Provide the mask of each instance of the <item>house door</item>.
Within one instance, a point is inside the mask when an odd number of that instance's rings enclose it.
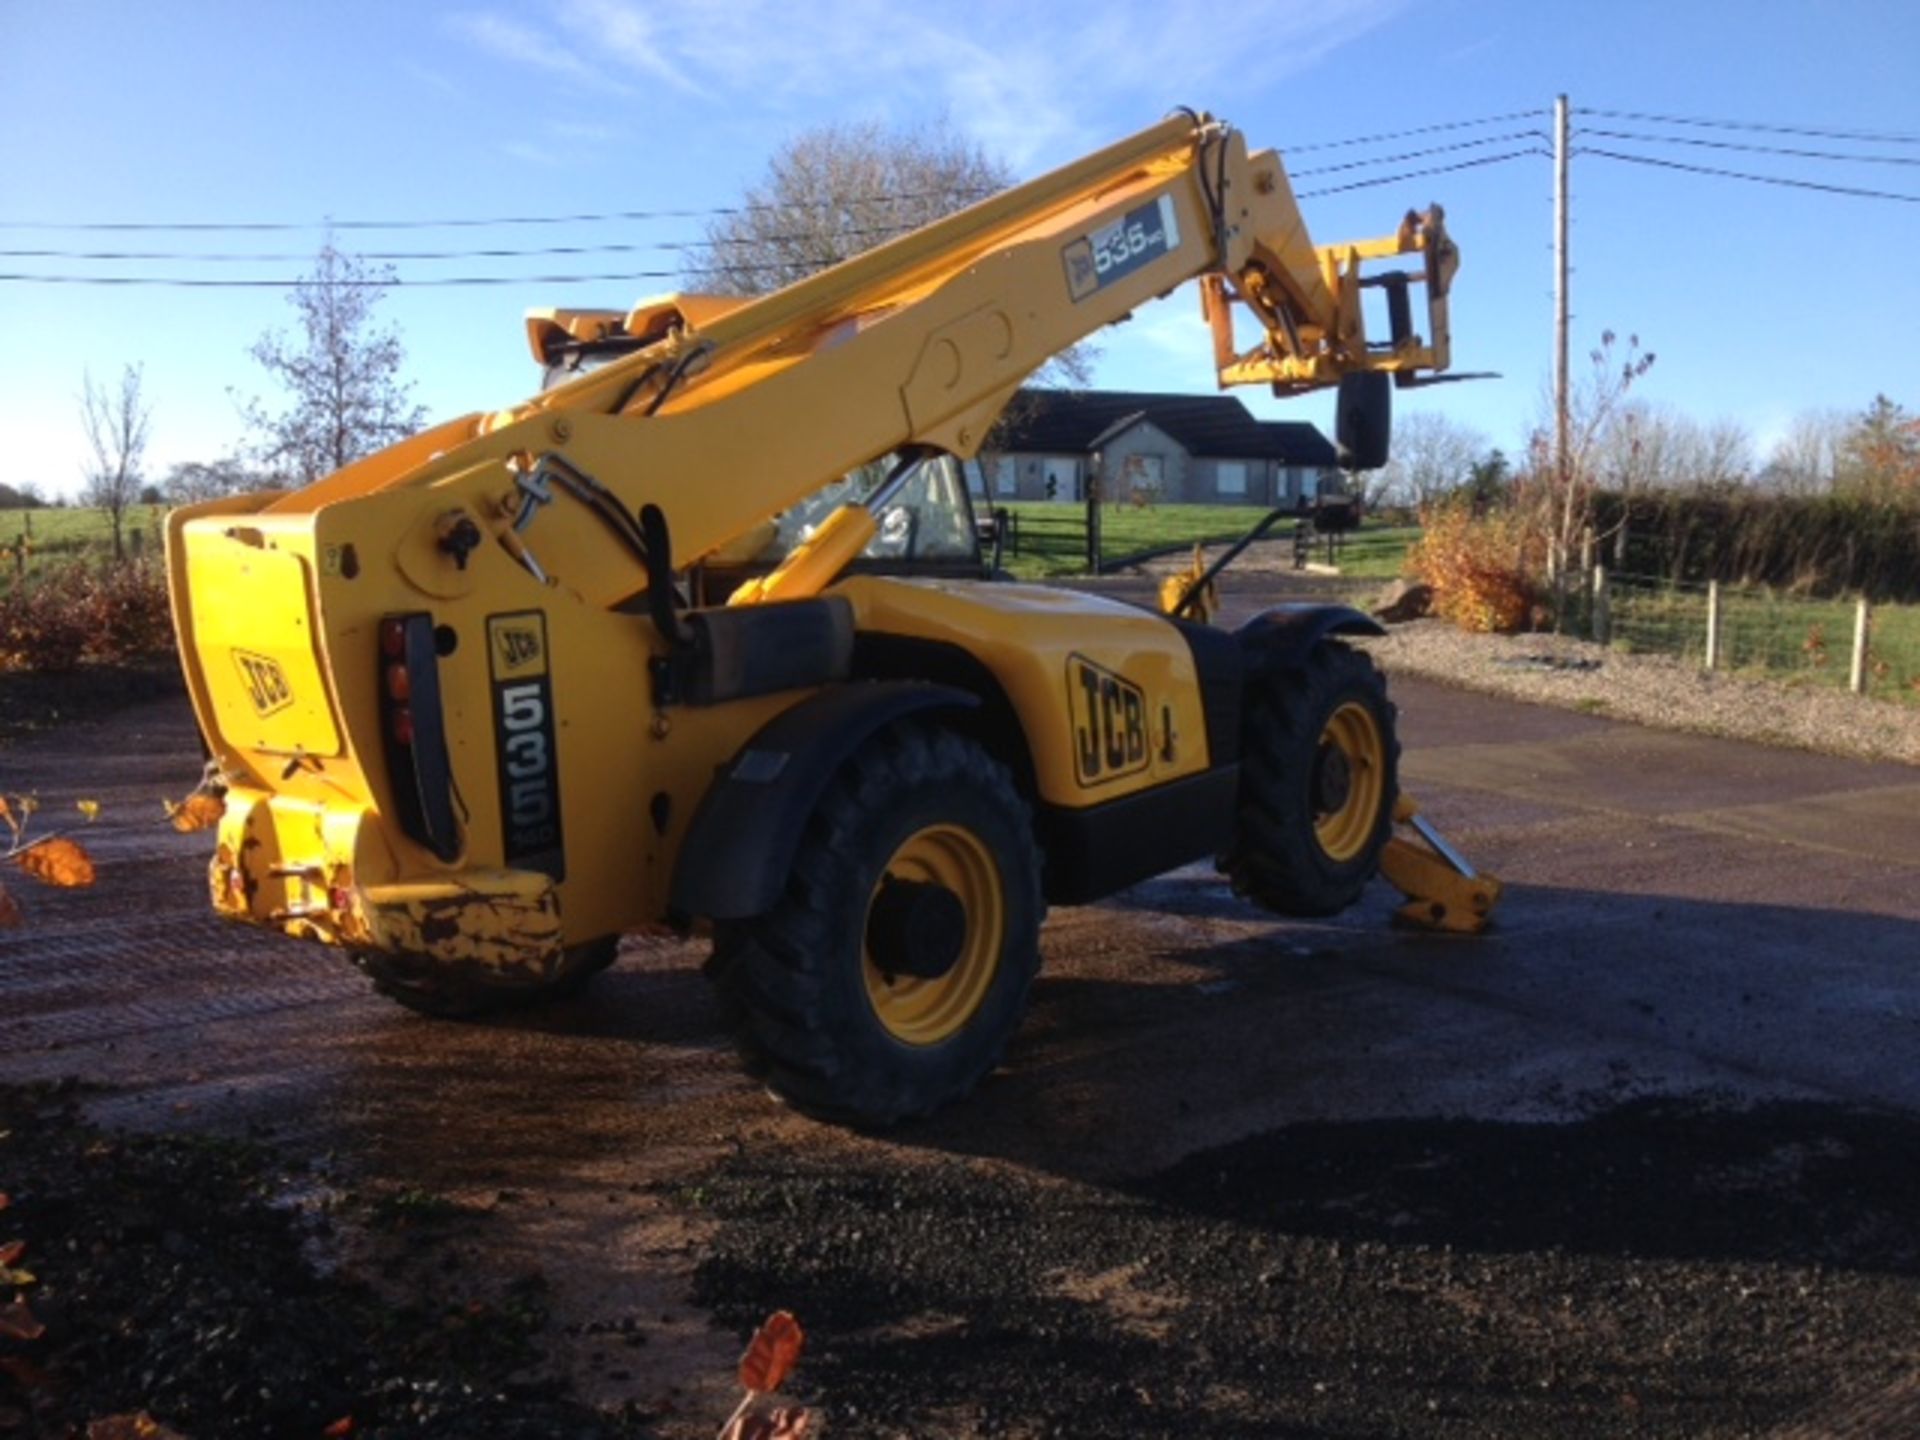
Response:
[[[1075,459],[1050,457],[1043,460],[1043,494],[1048,499],[1064,501],[1077,501],[1083,498],[1079,483],[1079,468]]]

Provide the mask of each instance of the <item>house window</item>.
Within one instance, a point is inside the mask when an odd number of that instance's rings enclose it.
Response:
[[[1221,461],[1216,464],[1216,492],[1222,496],[1243,497],[1247,491],[1247,467],[1245,462],[1231,461]]]

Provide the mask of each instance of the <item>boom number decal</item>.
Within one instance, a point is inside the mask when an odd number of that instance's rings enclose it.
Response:
[[[1077,781],[1083,786],[1094,786],[1146,769],[1149,760],[1144,691],[1132,682],[1077,654],[1069,656],[1067,674]]]
[[[1076,303],[1179,246],[1179,228],[1171,195],[1165,194],[1127,213],[1122,219],[1068,243],[1062,252],[1070,298]]]

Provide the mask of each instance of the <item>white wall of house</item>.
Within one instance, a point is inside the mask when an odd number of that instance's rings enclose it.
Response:
[[[1103,493],[1112,502],[1128,501],[1138,492],[1156,501],[1169,502],[1186,499],[1188,493],[1190,461],[1186,451],[1180,444],[1150,422],[1142,421],[1103,441],[1101,452],[1102,473],[1105,478]]]

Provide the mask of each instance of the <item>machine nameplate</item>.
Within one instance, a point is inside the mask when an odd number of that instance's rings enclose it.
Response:
[[[1076,303],[1176,248],[1180,242],[1177,219],[1171,194],[1163,194],[1156,200],[1128,212],[1122,219],[1071,242],[1062,252],[1069,294]]]

